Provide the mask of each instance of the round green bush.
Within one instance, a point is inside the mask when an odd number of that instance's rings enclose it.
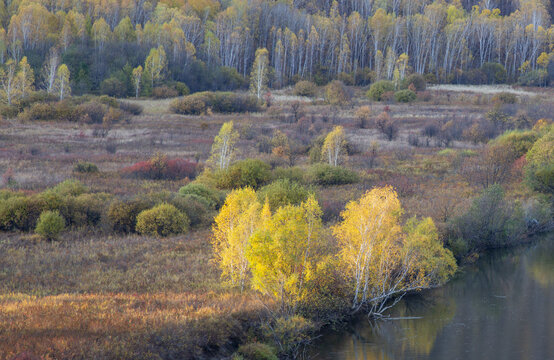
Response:
[[[307,199],[309,195],[309,191],[303,186],[295,182],[293,182],[288,179],[279,179],[264,187],[259,190],[258,195],[259,200],[263,203],[267,199],[271,209],[276,209],[282,206],[291,204],[294,205],[298,205]]]
[[[367,97],[375,101],[381,101],[383,96],[385,93],[394,91],[394,84],[390,81],[386,80],[383,80],[373,83],[370,88],[366,94]]]
[[[114,231],[128,233],[135,231],[136,223],[138,214],[149,208],[148,203],[140,199],[138,200],[123,201],[117,200],[113,201],[110,205],[107,214],[108,220]]]
[[[394,94],[395,101],[403,103],[407,103],[415,101],[417,97],[416,93],[411,90],[407,89],[405,90],[400,90],[395,93]]]
[[[303,80],[296,83],[294,89],[294,94],[298,96],[315,97],[317,90],[317,85],[314,83],[310,81]]]
[[[41,214],[34,232],[49,240],[57,240],[60,233],[64,230],[65,226],[65,221],[58,211],[45,211],[41,213]]]
[[[217,187],[221,189],[231,189],[240,188],[248,186],[256,189],[264,185],[270,181],[271,177],[270,165],[259,159],[245,159],[234,164],[227,170],[216,171],[213,175],[216,180]]]
[[[179,194],[184,195],[193,195],[198,197],[204,199],[209,207],[215,209],[222,205],[223,200],[223,196],[221,192],[215,189],[211,188],[204,184],[195,182],[196,183],[190,183],[184,186],[179,189]]]
[[[208,224],[213,220],[213,209],[205,198],[199,196],[194,194],[190,194],[186,195],[175,196],[170,203],[186,215],[190,221],[190,225],[195,227]]]
[[[178,234],[186,232],[190,223],[188,217],[171,204],[163,203],[151,209],[142,211],[137,217],[136,227],[136,231],[141,234],[148,235],[165,237],[174,234]]]

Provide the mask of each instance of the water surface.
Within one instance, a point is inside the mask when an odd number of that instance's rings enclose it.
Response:
[[[354,360],[425,359],[478,359],[533,360],[554,359],[554,238],[551,236],[532,245],[508,250],[496,251],[482,258],[473,265],[467,267],[453,280],[445,286],[403,299],[390,313],[391,317],[400,319],[371,323],[363,315],[339,331],[327,330],[314,344],[311,358],[320,359]]]

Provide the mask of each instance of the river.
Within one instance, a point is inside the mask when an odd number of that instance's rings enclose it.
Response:
[[[445,359],[468,359],[539,360],[554,359],[554,236],[549,237],[528,246],[496,251],[482,257],[473,265],[463,267],[458,275],[445,286],[406,297],[391,310],[389,315],[393,320],[371,322],[363,315],[338,330],[327,329],[314,343],[309,358],[314,359],[354,360]]]

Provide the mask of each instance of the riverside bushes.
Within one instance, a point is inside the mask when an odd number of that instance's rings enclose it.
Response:
[[[228,92],[199,92],[173,101],[170,106],[171,109],[174,113],[186,115],[196,115],[204,113],[209,109],[214,112],[221,113],[232,113],[255,112],[260,110],[261,106],[257,98],[252,95]]]

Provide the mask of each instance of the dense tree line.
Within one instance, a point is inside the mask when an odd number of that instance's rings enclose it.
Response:
[[[25,55],[36,74],[35,86],[51,91],[57,67],[66,63],[71,75],[71,88],[75,94],[101,90],[131,97],[141,91],[148,94],[151,88],[168,81],[185,82],[193,91],[205,89],[227,89],[245,86],[244,78],[250,75],[258,49],[267,49],[266,57],[257,67],[268,62],[270,86],[279,87],[304,78],[321,83],[337,77],[348,83],[362,84],[381,79],[401,78],[408,72],[425,73],[442,82],[493,83],[517,80],[522,77],[539,79],[538,84],[546,83],[554,71],[553,58],[554,30],[550,21],[552,9],[548,1],[538,0],[429,1],[425,0],[351,0],[344,1],[316,0],[281,1],[247,0],[177,0],[173,1],[117,0],[97,1],[16,0],[0,3],[0,62],[5,68],[12,61],[18,64]],[[148,69],[148,59],[163,61],[158,69]],[[163,53],[163,59],[152,57],[152,50]]]

